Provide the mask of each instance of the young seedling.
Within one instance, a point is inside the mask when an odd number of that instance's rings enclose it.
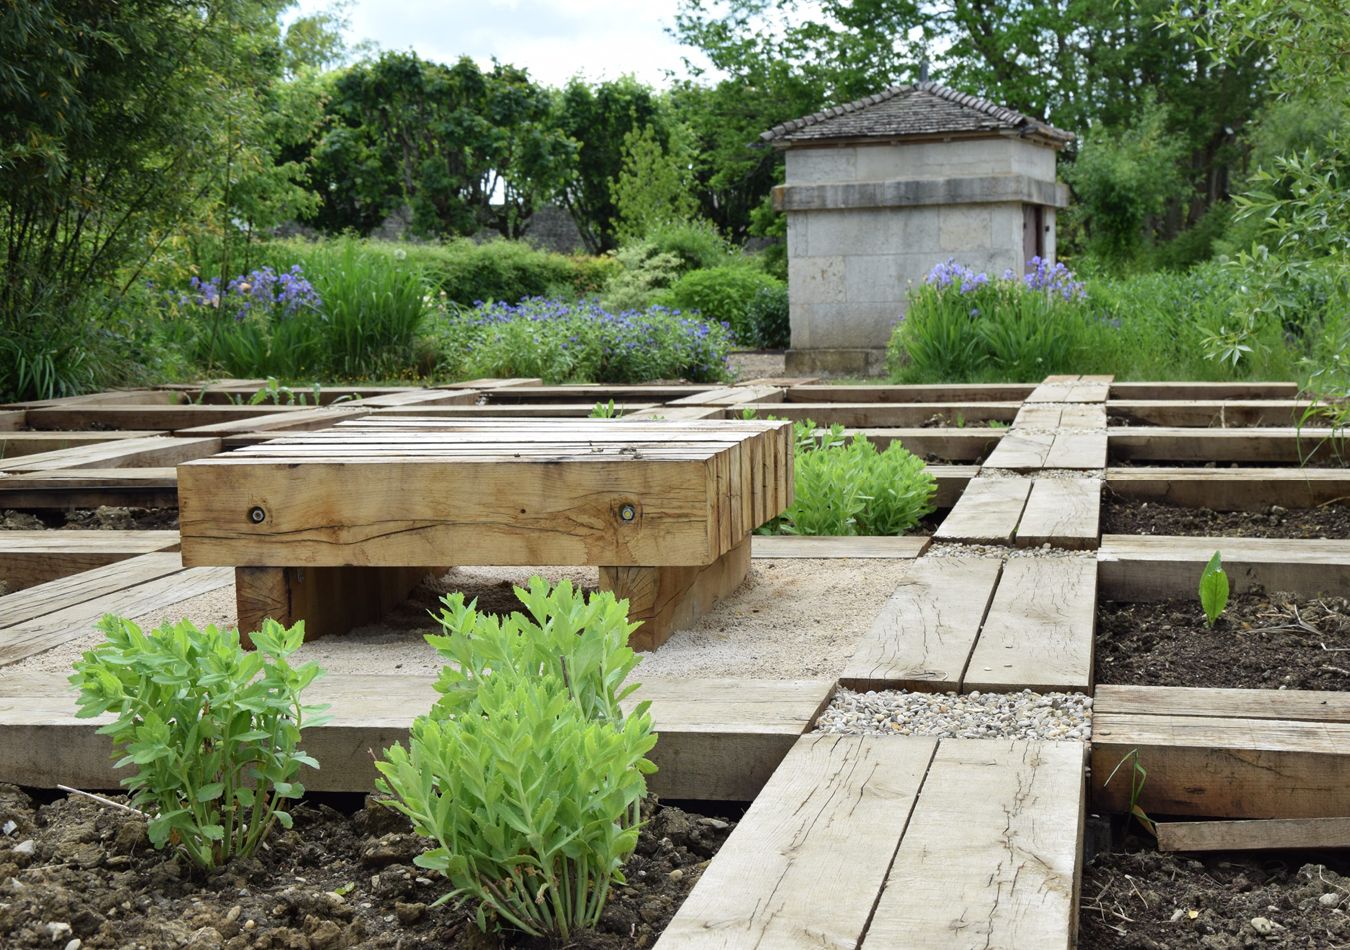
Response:
[[[1138,804],[1147,778],[1147,773],[1140,763],[1138,749],[1133,749],[1115,767],[1107,778],[1104,784],[1109,784],[1116,774],[1127,762],[1131,762],[1131,791],[1129,801],[1129,815],[1135,818],[1147,832],[1157,838],[1156,822],[1151,819]]]
[[[590,418],[613,419],[623,418],[624,412],[624,408],[621,406],[616,407],[614,400],[610,399],[607,403],[597,402],[592,409],[589,415]]]
[[[1222,568],[1220,552],[1216,551],[1206,566],[1199,585],[1199,596],[1206,615],[1206,628],[1212,628],[1216,620],[1226,607],[1229,596],[1229,581]]]

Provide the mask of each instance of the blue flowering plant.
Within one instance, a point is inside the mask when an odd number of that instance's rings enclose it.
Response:
[[[535,296],[513,305],[501,302],[477,302],[470,308],[448,307],[440,317],[438,335],[443,367],[462,378],[485,377],[540,377],[550,384],[571,382],[628,383],[681,378],[696,382],[728,380],[727,355],[732,340],[727,325],[659,306],[610,314],[594,301],[572,302]]]
[[[919,286],[910,289],[908,312],[896,323],[888,349],[888,363],[893,377],[953,381],[988,375],[1019,381],[1033,381],[1053,373],[1068,371],[1089,346],[1091,317],[1085,305],[1088,298],[1085,287],[1065,265],[1034,256],[1021,276],[1009,269],[996,279],[950,259],[934,267]]]

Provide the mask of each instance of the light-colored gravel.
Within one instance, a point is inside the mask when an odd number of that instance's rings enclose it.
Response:
[[[857,692],[841,688],[817,722],[817,732],[838,734],[935,736],[942,738],[1037,739],[1085,742],[1091,738],[1092,699],[1080,693],[1036,693],[1030,690],[1013,693],[921,693],[898,690]]]
[[[931,543],[924,553],[924,557],[956,557],[1011,558],[1096,558],[1097,551],[1069,550],[1058,548],[1046,543],[1038,547],[1020,548],[997,545],[971,544],[935,541]]]
[[[1092,427],[1061,427],[1039,426],[1015,426],[1010,430],[1010,434],[1021,435],[1057,435],[1061,434],[1078,435],[1104,434],[1107,429]]]
[[[779,378],[785,376],[785,355],[750,351],[741,351],[729,353],[729,364],[736,374],[737,381],[743,382],[763,378]]]
[[[1101,470],[1041,469],[1025,471],[1019,470],[982,466],[979,471],[977,477],[984,478],[1009,479],[1014,478],[1064,480],[1089,479],[1101,482],[1104,477]]]

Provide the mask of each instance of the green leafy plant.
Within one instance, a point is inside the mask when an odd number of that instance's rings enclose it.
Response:
[[[667,305],[685,311],[697,311],[703,319],[727,324],[736,340],[743,345],[757,345],[756,332],[750,318],[750,307],[761,292],[786,291],[782,283],[775,278],[741,264],[692,271],[683,276],[660,300]]]
[[[1205,568],[1200,581],[1199,590],[1200,600],[1206,616],[1206,627],[1212,628],[1216,620],[1226,607],[1229,597],[1229,581],[1222,567],[1220,551],[1216,551]]]
[[[566,940],[576,928],[596,925],[613,882],[623,883],[622,864],[637,842],[640,804],[646,793],[644,775],[656,770],[645,757],[657,740],[645,701],[625,716],[619,702],[638,687],[622,684],[640,661],[626,643],[636,625],[627,623],[627,604],[604,592],[585,599],[565,580],[555,589],[536,576],[527,591],[515,588],[529,615],[514,613],[505,620],[479,613],[459,592],[445,597],[440,622],[447,633],[426,638],[447,661],[435,687],[442,695],[430,714],[415,720],[407,750],[398,744],[386,750],[377,787],[396,796],[395,806],[412,820],[416,832],[436,840],[438,847],[415,858],[416,865],[442,872],[453,887],[441,900],[473,900],[482,930],[502,922],[532,935],[553,934]]]
[[[842,426],[837,424],[817,437],[813,421],[795,423],[794,505],[760,529],[760,533],[783,533],[805,535],[898,535],[917,524],[922,517],[936,509],[931,502],[937,483],[922,461],[907,451],[897,440],[881,453],[861,432],[847,439]]]
[[[589,418],[613,419],[622,418],[624,414],[624,408],[621,406],[616,407],[614,400],[610,399],[607,403],[596,403],[589,414]]]
[[[1131,763],[1131,789],[1128,804],[1128,814],[1136,819],[1149,834],[1157,837],[1156,822],[1149,818],[1139,804],[1147,778],[1147,772],[1140,763],[1138,750],[1134,749],[1127,753],[1108,776],[1104,784],[1109,784],[1118,772],[1127,762]]]
[[[254,851],[276,824],[291,827],[284,803],[304,795],[304,787],[294,780],[302,764],[318,768],[318,762],[298,749],[301,730],[328,721],[324,706],[302,706],[299,694],[324,671],[312,663],[293,668],[286,659],[303,643],[303,622],[287,630],[270,619],[252,637],[255,651],[244,651],[237,631],[224,632],[212,625],[200,631],[189,621],[166,625],[146,635],[132,622],[109,615],[97,626],[107,639],[76,662],[70,681],[80,690],[78,718],[91,718],[110,711],[119,718],[97,731],[110,736],[122,757],[115,766],[137,765],[137,773],[121,781],[133,792],[132,805],[148,810],[150,840],[158,849],[173,841],[197,865],[207,870]]]
[[[785,349],[789,347],[791,335],[789,297],[786,281],[779,281],[777,286],[767,285],[760,288],[750,300],[746,307],[746,320],[755,346],[764,349]]]

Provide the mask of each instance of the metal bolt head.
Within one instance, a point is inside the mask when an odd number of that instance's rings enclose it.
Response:
[[[266,513],[262,507],[258,506],[254,506],[249,510],[248,515],[249,520],[255,524],[261,524],[266,518]]]
[[[622,520],[626,522],[632,522],[636,517],[636,510],[632,504],[626,504],[621,507],[619,514]]]

